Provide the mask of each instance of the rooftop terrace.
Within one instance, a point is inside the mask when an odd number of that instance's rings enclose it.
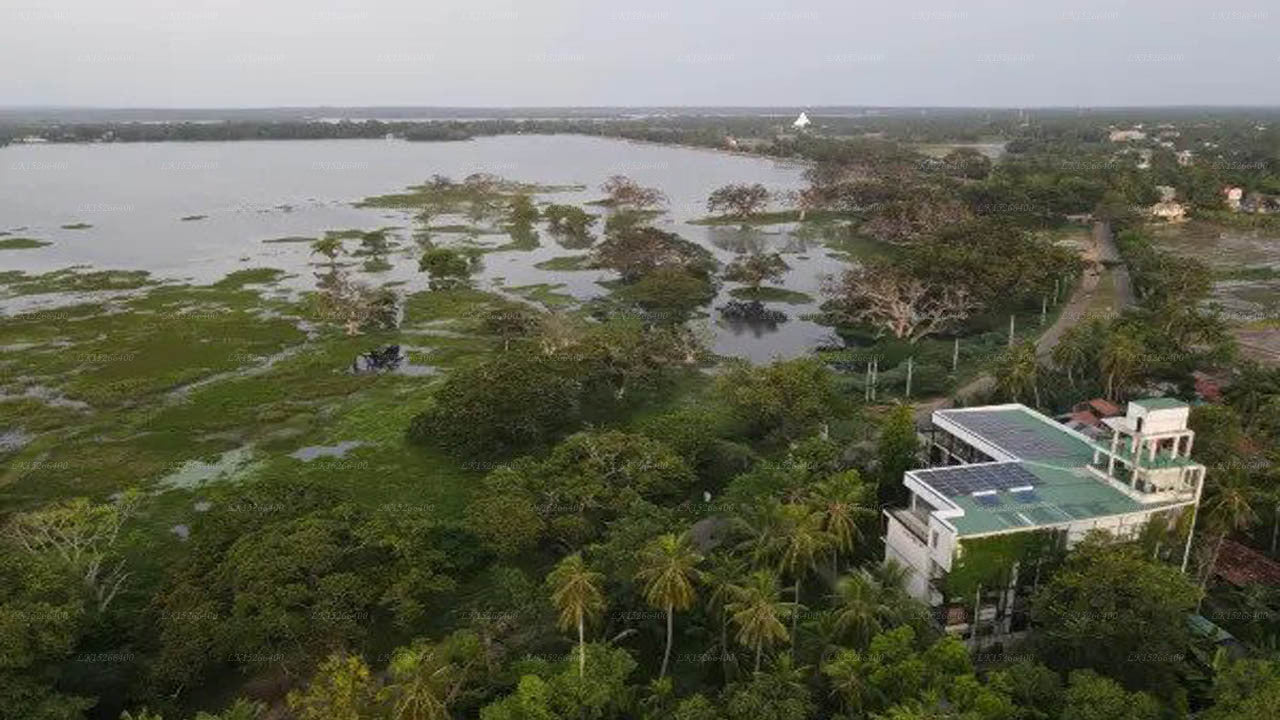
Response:
[[[1022,405],[1014,404],[979,408],[938,410],[934,415],[936,425],[989,452],[997,461],[910,471],[912,477],[936,491],[965,514],[947,518],[961,537],[994,533],[1015,529],[1061,525],[1081,520],[1147,511],[1177,502],[1142,503],[1087,471],[1098,446],[1085,436]],[[1180,401],[1160,398],[1142,401],[1148,409],[1184,406]],[[1154,461],[1140,460],[1144,467],[1174,466],[1190,460],[1170,460],[1162,455]]]

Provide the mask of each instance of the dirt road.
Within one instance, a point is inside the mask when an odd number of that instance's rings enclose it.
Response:
[[[1134,296],[1128,271],[1119,254],[1109,224],[1095,221],[1091,235],[1091,241],[1080,251],[1086,267],[1082,278],[1056,320],[1036,341],[1037,358],[1046,361],[1066,330],[1094,314],[1116,314],[1134,303]],[[989,391],[994,385],[994,378],[985,372],[955,391],[954,396],[963,400]],[[941,397],[922,401],[916,405],[917,420],[927,419],[933,411],[951,406],[951,397]]]

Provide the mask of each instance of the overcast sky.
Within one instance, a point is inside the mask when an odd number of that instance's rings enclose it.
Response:
[[[1275,0],[1201,0],[873,2],[866,0],[651,0],[626,4],[599,0],[0,0],[0,105],[55,105],[225,107],[303,105],[557,106],[570,105],[908,105],[997,106],[1199,104],[1280,104],[1280,3]]]

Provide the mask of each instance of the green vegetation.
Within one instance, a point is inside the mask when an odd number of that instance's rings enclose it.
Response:
[[[1018,719],[1270,717],[1280,694],[1280,666],[1272,656],[1280,599],[1261,586],[1217,583],[1212,569],[1234,541],[1274,556],[1279,519],[1272,468],[1280,435],[1280,371],[1236,361],[1222,321],[1205,301],[1214,277],[1202,264],[1163,253],[1128,208],[1148,202],[1153,179],[1125,167],[1068,163],[1104,154],[1097,118],[1048,114],[1024,130],[1012,113],[986,111],[983,118],[832,118],[833,135],[780,137],[755,121],[715,118],[580,124],[581,131],[715,145],[728,133],[765,139],[762,152],[817,160],[787,222],[866,262],[832,279],[821,315],[848,345],[764,366],[712,357],[687,320],[708,304],[720,281],[742,282],[734,297],[796,303],[810,299],[777,286],[787,267],[781,255],[743,253],[721,272],[708,249],[654,226],[663,194],[616,176],[603,187],[610,211],[596,240],[591,216],[577,207],[534,204],[541,187],[476,175],[458,183],[441,178],[365,204],[409,211],[429,290],[401,297],[399,284],[371,287],[355,279],[353,259],[376,264],[396,248],[390,229],[340,231],[309,239],[318,285],[297,298],[278,291],[281,270],[252,266],[205,287],[159,282],[142,272],[0,273],[6,295],[112,290],[110,297],[0,319],[0,389],[0,523],[0,713],[7,717],[258,720],[283,713],[302,720],[479,717],[483,720],[919,718]],[[940,588],[952,612],[1014,582],[1013,612],[1026,616],[1025,637],[976,630],[964,640],[939,633],[936,615],[909,598],[904,568],[883,561],[881,510],[903,504],[902,472],[921,464],[915,407],[874,398],[864,373],[874,358],[883,391],[902,389],[910,361],[913,395],[939,396],[990,364],[992,399],[1026,401],[1056,414],[1089,397],[1191,396],[1197,369],[1232,378],[1219,403],[1195,406],[1196,454],[1209,468],[1187,576],[1176,569],[1189,528],[1152,523],[1135,538],[1090,537],[1068,551],[1047,532],[968,541]],[[540,222],[556,243],[590,253],[551,258],[541,270],[608,269],[608,296],[579,306],[547,284],[508,288],[527,303],[470,286],[486,247],[436,245],[441,215],[510,235],[509,251],[537,247]],[[1089,211],[1113,223],[1137,301],[1111,317],[1082,319],[1042,354],[1035,344],[1084,273],[1075,250],[1060,246],[1064,215]],[[992,133],[1010,136],[1009,157],[994,164],[964,149],[927,161],[905,144],[972,142]],[[1187,620],[1197,611],[1239,637],[1245,657],[1200,652]],[[505,121],[420,127],[418,139],[447,139],[516,126],[542,132],[565,124]],[[737,224],[765,218],[750,186],[720,196]],[[1174,173],[1204,209],[1226,175]],[[244,132],[233,122],[215,129],[165,129],[175,138]],[[162,131],[143,127],[123,131],[136,140]]]
[[[23,237],[7,237],[5,238],[0,238],[0,250],[26,249],[30,249],[48,246],[52,244],[51,242]]]
[[[581,255],[574,255],[558,256],[535,264],[534,267],[541,270],[554,271],[573,271],[586,270],[590,269],[590,265],[591,259],[590,255],[583,254]]]
[[[75,222],[77,223],[66,224],[59,226],[63,229],[71,230],[75,230],[88,229],[93,227],[93,225],[88,223],[82,222]]]
[[[766,286],[746,287],[734,288],[729,291],[730,295],[736,298],[746,300],[756,300],[764,302],[780,302],[790,304],[808,304],[814,302],[814,298],[804,293],[783,288]]]

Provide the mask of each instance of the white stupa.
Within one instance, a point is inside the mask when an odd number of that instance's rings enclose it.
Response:
[[[793,128],[802,129],[810,125],[811,122],[806,113],[802,111],[793,123]]]

